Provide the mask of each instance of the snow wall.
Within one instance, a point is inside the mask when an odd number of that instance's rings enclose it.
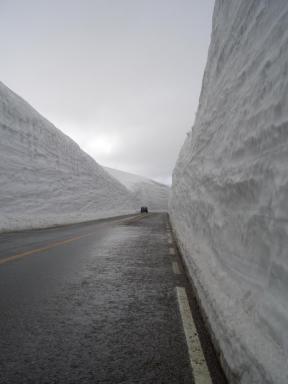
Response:
[[[134,201],[133,195],[122,184],[112,177],[88,155],[81,150],[79,146],[40,115],[27,103],[0,82],[0,231],[34,228],[83,221],[135,212],[138,203]]]
[[[138,207],[143,206],[147,206],[150,211],[161,211],[168,212],[168,200],[170,189],[168,186],[146,178],[138,175],[136,175],[118,170],[105,167],[105,170],[122,183],[127,189],[131,191],[134,197],[138,204]]]
[[[174,170],[170,210],[171,220],[186,262],[217,345],[222,352],[222,359],[231,382],[252,384],[257,383],[288,383],[288,153],[288,0],[216,0],[214,11],[211,42],[195,124],[185,141]]]

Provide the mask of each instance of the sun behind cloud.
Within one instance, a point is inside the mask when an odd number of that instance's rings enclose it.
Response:
[[[92,140],[87,141],[85,144],[84,150],[85,150],[89,153],[97,156],[106,155],[111,155],[118,146],[119,145],[119,141],[115,136],[109,135],[102,134],[98,135],[95,135]]]

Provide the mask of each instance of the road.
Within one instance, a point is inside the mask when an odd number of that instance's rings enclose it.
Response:
[[[49,229],[0,234],[0,383],[10,384],[14,383],[29,384],[55,383],[157,384],[208,383],[221,384],[225,381],[190,288],[170,229],[168,215],[154,213],[60,227]],[[206,359],[201,355],[202,351],[195,340],[189,343],[196,333],[190,313],[190,308],[195,311],[194,317]]]

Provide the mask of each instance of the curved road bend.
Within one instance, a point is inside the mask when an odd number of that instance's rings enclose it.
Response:
[[[195,383],[226,383],[224,379],[198,313],[195,320],[212,378],[203,376],[197,367],[200,361],[197,344],[192,345],[187,344],[192,327],[184,296],[186,289],[191,306],[197,308],[187,282],[170,229],[167,214],[150,214],[102,220],[97,222],[65,226],[51,229],[27,231],[0,235],[0,384],[80,383],[133,384],[172,384],[193,383],[195,378]]]

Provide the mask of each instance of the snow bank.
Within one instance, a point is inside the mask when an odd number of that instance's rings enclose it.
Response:
[[[168,211],[168,198],[170,189],[168,186],[140,176],[132,174],[118,170],[105,167],[106,171],[112,176],[122,183],[126,188],[132,192],[138,207],[143,206],[148,206],[149,210],[156,211]]]
[[[223,353],[230,375],[231,383],[288,383],[288,179],[288,0],[267,1],[235,0],[226,1],[216,0],[213,19],[212,37],[199,105],[194,127],[186,139],[174,171],[170,207],[171,219],[185,258],[216,341]]]
[[[113,178],[89,156],[80,149],[78,145],[62,133],[40,115],[29,105],[0,82],[0,227],[0,231],[22,229],[83,221],[129,213],[135,211],[134,207],[133,196],[123,185]]]

